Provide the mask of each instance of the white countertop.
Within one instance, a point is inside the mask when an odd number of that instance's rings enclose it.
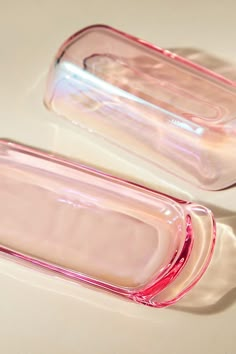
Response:
[[[176,305],[167,309],[154,309],[131,303],[82,287],[75,283],[36,269],[31,269],[0,256],[0,287],[1,291],[0,314],[0,353],[7,354],[155,354],[234,354],[236,350],[235,339],[236,311],[236,239],[233,230],[236,226],[236,188],[220,192],[201,192],[185,183],[180,186],[186,190],[187,194],[174,187],[175,179],[166,183],[143,167],[110,153],[102,146],[97,146],[67,125],[58,125],[42,104],[46,73],[53,56],[62,42],[71,34],[83,27],[95,23],[105,23],[164,47],[187,47],[198,48],[220,57],[231,60],[236,57],[235,32],[236,1],[232,0],[221,2],[210,0],[193,2],[188,0],[171,1],[149,0],[144,1],[122,0],[115,2],[111,0],[64,1],[46,0],[37,1],[23,0],[18,2],[10,0],[1,4],[0,23],[1,55],[0,78],[0,136],[69,155],[78,156],[83,160],[105,168],[109,164],[110,170],[120,173],[121,169],[125,169],[124,174],[130,178],[181,196],[193,199],[210,206],[216,213],[218,225],[218,243],[212,265],[204,277],[192,292]]]

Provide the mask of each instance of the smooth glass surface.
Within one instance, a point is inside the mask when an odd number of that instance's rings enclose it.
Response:
[[[0,213],[1,217],[0,238],[0,250],[29,262],[42,266],[70,277],[122,295],[139,302],[158,307],[169,305],[186,293],[202,275],[208,265],[213,249],[215,238],[214,222],[211,212],[204,207],[178,200],[110,176],[82,165],[71,163],[58,157],[7,141],[0,141]]]
[[[59,50],[50,70],[45,99],[45,103],[49,109],[73,123],[89,131],[93,139],[102,138],[182,178],[209,190],[219,190],[230,186],[235,183],[236,167],[236,146],[235,142],[236,126],[235,114],[236,106],[236,83],[229,79],[191,62],[173,53],[156,47],[146,42],[106,26],[91,26],[80,31],[68,39]]]

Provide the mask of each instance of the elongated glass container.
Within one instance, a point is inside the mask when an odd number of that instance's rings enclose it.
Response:
[[[67,40],[58,51],[50,70],[45,98],[45,102],[48,108],[73,123],[89,131],[94,139],[98,136],[156,165],[173,174],[209,190],[219,190],[230,186],[235,183],[236,169],[236,121],[235,117],[236,107],[236,86],[235,82],[187,60],[175,54],[115,29],[101,25],[96,25],[81,30]]]
[[[215,227],[212,213],[204,207],[172,198],[157,192],[111,176],[90,168],[38,150],[12,142],[0,140],[0,251],[29,262],[95,287],[119,294],[134,301],[157,307],[167,306],[181,298],[200,278],[208,266],[213,251],[215,240]]]

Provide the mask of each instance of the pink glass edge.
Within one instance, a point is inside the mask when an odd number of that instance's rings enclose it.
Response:
[[[187,205],[192,203],[177,199],[168,195],[136,183],[111,175],[86,165],[76,162],[69,161],[65,159],[58,155],[50,154],[41,150],[42,149],[37,149],[11,141],[3,139],[0,139],[0,144],[4,145],[13,150],[19,152],[33,156],[35,156],[54,163],[60,164],[64,166],[78,170],[79,169],[96,175],[103,178],[108,178],[113,181],[120,183],[124,186],[130,186],[135,187],[136,190],[141,189],[145,191],[145,193],[153,194],[162,196],[175,202],[181,204]],[[166,278],[178,261],[180,255],[174,256],[170,263],[170,265],[164,268],[153,280],[142,289],[142,291],[151,287],[161,279]],[[183,248],[178,250],[182,255],[183,251]],[[119,287],[113,286],[114,289],[120,289]],[[180,270],[182,269],[186,262],[185,261]],[[135,289],[131,291],[135,294]],[[15,251],[10,250],[11,254]],[[105,281],[100,283],[102,283],[106,285]],[[22,255],[19,257],[24,258],[24,256]],[[39,259],[36,263],[40,263]],[[179,272],[176,272],[176,276],[177,276]],[[173,276],[171,280],[173,281]],[[84,275],[81,276],[84,277]]]
[[[220,74],[217,73],[200,65],[189,60],[175,53],[157,46],[145,40],[117,29],[111,26],[103,24],[95,24],[93,25],[87,26],[76,32],[63,42],[58,51],[56,57],[57,59],[60,58],[64,50],[68,45],[72,45],[75,40],[82,34],[92,29],[105,29],[114,33],[122,36],[132,41],[140,44],[161,54],[168,58],[172,59],[195,70],[207,75],[216,80],[218,80],[225,84],[227,84],[231,86],[236,87],[236,82],[232,80],[226,78]]]
[[[183,248],[180,255],[176,261],[161,278],[154,279],[152,283],[147,285],[142,291],[130,291],[92,278],[83,274],[54,265],[20,253],[1,246],[0,247],[0,251],[23,260],[61,274],[80,281],[109,291],[131,299],[136,302],[155,307],[165,307],[174,303],[187,293],[199,280],[201,278],[208,266],[212,256],[215,243],[216,232],[215,221],[211,212],[211,217],[213,225],[213,235],[211,249],[209,253],[208,258],[197,277],[196,276],[190,285],[186,288],[176,297],[172,300],[160,303],[151,303],[151,298],[162,290],[175,279],[188,260],[191,253],[192,244],[188,247]],[[69,161],[61,157],[46,153],[46,152],[11,141],[4,139],[0,139],[0,144],[4,145],[13,150],[31,155],[75,169],[80,169],[91,173],[95,173],[102,177],[109,178],[117,182],[121,182],[127,185],[142,189],[150,193],[164,196],[176,202],[188,205],[193,203],[183,201],[146,187],[102,172],[94,168],[75,162]],[[193,242],[192,235],[186,235],[186,240],[189,236]],[[183,256],[187,248],[188,252],[183,258]],[[167,284],[162,285],[166,280]]]
[[[140,184],[108,173],[100,170],[94,167],[84,164],[79,161],[75,161],[66,158],[59,154],[49,152],[41,149],[37,149],[8,139],[0,138],[0,144],[5,145],[13,149],[18,152],[22,152],[30,155],[39,157],[49,161],[54,162],[67,167],[72,168],[76,170],[78,169],[89,172],[92,174],[96,174],[101,177],[108,178],[119,183],[132,186],[150,193],[160,195],[165,197],[178,203],[187,205],[192,203],[169,195],[146,186]]]
[[[154,303],[152,306],[159,308],[161,308],[169,306],[177,302],[178,301],[190,291],[199,281],[205,273],[209,265],[212,258],[215,245],[216,241],[216,222],[214,218],[212,212],[211,214],[211,218],[213,225],[213,235],[212,239],[211,248],[209,252],[208,257],[204,264],[204,265],[196,278],[192,281],[190,285],[183,290],[180,294],[173,299],[171,300],[159,303]]]
[[[41,260],[31,256],[25,255],[19,252],[15,251],[3,246],[0,246],[0,252],[2,252],[13,257],[16,257],[21,260],[38,266],[42,268],[50,271],[55,272],[61,275],[88,285],[94,286],[99,289],[102,289],[108,292],[114,293],[139,303],[154,307],[163,307],[168,305],[157,304],[153,304],[146,300],[151,298],[161,291],[176,278],[183,268],[188,260],[190,256],[192,247],[188,247],[187,244],[182,250],[176,262],[170,268],[169,272],[159,279],[153,281],[151,285],[148,284],[144,290],[139,291],[135,290],[129,291],[128,289],[119,287],[96,279],[81,273],[59,266],[53,264],[46,261]],[[178,300],[172,299],[170,303],[174,303]],[[192,243],[191,235],[189,238],[190,243]]]
[[[99,29],[103,29],[107,31],[118,35],[132,42],[137,43],[144,47],[148,48],[176,62],[181,64],[187,68],[195,70],[195,73],[205,75],[205,79],[213,80],[217,83],[231,86],[232,88],[236,88],[236,82],[232,80],[228,79],[223,76],[192,61],[170,51],[157,46],[151,43],[140,38],[117,29],[111,26],[103,24],[94,24],[83,28],[73,34],[67,39],[61,45],[58,50],[54,60],[58,61],[67,49],[71,46],[79,39],[80,35],[86,34],[87,31]],[[235,181],[231,179],[227,184],[225,183],[222,185],[211,188],[207,185],[203,185],[202,186],[200,182],[196,182],[196,185],[201,187],[201,189],[206,190],[219,191],[224,190],[230,188],[235,185]],[[48,105],[47,99],[44,99],[44,103],[46,107],[50,110],[49,103]],[[179,174],[173,171],[171,172],[175,177],[180,178]],[[162,167],[165,171],[169,173],[170,171],[164,167]],[[52,66],[56,64],[54,61],[49,72],[52,70]],[[188,178],[185,180],[189,182]]]

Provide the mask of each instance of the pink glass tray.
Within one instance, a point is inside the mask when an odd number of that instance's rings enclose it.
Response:
[[[161,49],[142,40],[107,26],[95,25],[81,30],[68,39],[57,53],[49,74],[45,102],[48,108],[73,123],[82,127],[91,133],[92,138],[100,137],[190,182],[209,190],[218,190],[231,186],[236,181],[236,121],[235,117],[236,107],[236,83],[224,77],[166,50]]]
[[[134,301],[156,307],[162,307],[172,304],[190,290],[203,274],[209,263],[215,243],[215,226],[212,213],[204,207],[180,200],[108,175],[78,163],[74,163],[38,150],[8,141],[0,140],[0,213],[1,217],[0,238],[0,251],[28,262],[48,269],[100,289],[121,295]]]

